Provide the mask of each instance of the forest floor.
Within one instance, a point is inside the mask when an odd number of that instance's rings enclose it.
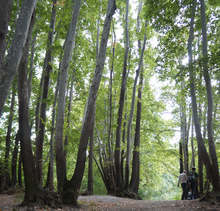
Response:
[[[82,211],[86,210],[90,211],[111,210],[120,210],[129,211],[133,210],[154,211],[209,211],[220,211],[220,204],[218,204],[207,202],[201,202],[198,200],[186,200],[160,201],[140,200],[136,200],[111,196],[101,196],[97,195],[89,196],[80,196],[78,200],[80,207],[76,208],[66,206],[58,209],[44,208],[35,207],[31,208],[23,207],[18,207],[19,203],[21,203],[22,199],[22,195],[16,194],[9,195],[7,194],[0,194],[0,211],[47,211],[45,210],[51,211],[55,210],[60,211]]]

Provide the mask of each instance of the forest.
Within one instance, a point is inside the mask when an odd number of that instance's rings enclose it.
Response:
[[[178,175],[185,170],[188,174],[194,166],[198,174],[198,189],[200,197],[207,192],[220,193],[219,161],[220,153],[220,2],[216,0],[60,0],[0,0],[0,193],[10,190],[20,189],[24,191],[23,206],[35,203],[51,206],[57,203],[77,205],[79,195],[84,194],[110,195],[138,199],[171,200],[180,200],[181,189],[177,187]]]

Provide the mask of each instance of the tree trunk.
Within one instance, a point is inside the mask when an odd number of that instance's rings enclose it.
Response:
[[[17,161],[18,153],[19,139],[20,141],[19,130],[16,135],[14,149],[12,154],[11,169],[11,187],[15,187],[17,183]]]
[[[213,138],[213,103],[212,90],[210,77],[208,67],[208,60],[207,39],[206,19],[205,8],[205,4],[204,0],[200,0],[201,10],[201,15],[202,35],[202,49],[203,57],[202,61],[203,71],[203,75],[205,82],[206,86],[207,100],[208,104],[207,119],[207,128],[208,136],[209,152],[213,168],[212,177],[213,177],[212,182],[213,187],[214,191],[216,191],[220,190],[219,179],[219,175],[218,160],[217,158],[215,144]]]
[[[146,42],[147,38],[146,39],[147,21],[145,24],[145,31],[143,44],[141,50],[141,42],[139,39],[138,44],[139,48],[140,56],[138,67],[140,74],[140,78],[138,90],[137,108],[136,121],[135,135],[134,144],[133,154],[132,167],[132,171],[130,183],[129,187],[131,191],[137,194],[139,189],[140,175],[140,152],[139,154],[140,148],[140,138],[141,118],[142,105],[141,101],[142,97],[143,81],[144,76],[143,73],[143,60]],[[139,12],[138,16],[140,15],[140,11],[142,7],[142,3],[140,2],[139,8]]]
[[[24,204],[32,202],[36,201],[37,183],[36,176],[36,172],[32,150],[31,141],[30,136],[31,136],[30,132],[29,119],[29,110],[28,103],[29,99],[28,92],[27,67],[27,63],[29,44],[29,40],[31,36],[33,27],[33,23],[34,18],[32,16],[32,19],[29,30],[27,40],[25,46],[23,55],[20,63],[18,73],[19,71],[18,78],[18,88],[19,110],[19,130],[21,145],[21,150],[23,166],[24,174],[25,185],[25,189]]]
[[[99,87],[105,62],[106,52],[107,43],[109,35],[112,17],[116,9],[115,0],[108,0],[108,7],[103,29],[98,58],[96,64],[95,72],[90,89],[88,99],[88,106],[87,106],[84,118],[85,120],[83,123],[81,133],[79,146],[78,150],[76,166],[73,175],[71,179],[70,184],[66,184],[65,194],[63,195],[64,203],[72,203],[76,205],[83,176],[85,167],[86,155],[87,147],[88,143],[89,135],[88,131],[91,131],[92,123],[92,119],[94,112],[97,94]]]
[[[67,129],[71,128],[70,127],[70,120],[71,108],[72,104],[73,88],[73,81],[74,77],[72,75],[72,80],[69,82],[71,83],[69,93],[68,111],[66,112],[68,112],[67,115]],[[65,175],[64,177],[66,178],[66,164],[67,154],[68,140],[68,136],[66,133],[64,143],[64,150],[65,162],[64,175]],[[74,69],[72,73],[74,76]]]
[[[3,63],[3,62],[6,46],[6,37],[8,30],[8,24],[10,19],[10,15],[11,9],[13,2],[13,0],[1,0],[0,3],[1,7],[0,8],[0,67]]]
[[[192,117],[192,121],[191,136],[191,142],[192,154],[191,167],[195,167],[195,154],[194,143],[194,139],[193,141],[194,137],[194,130],[193,123],[193,119]]]
[[[11,83],[15,75],[19,65],[22,56],[23,50],[23,48],[26,42],[29,27],[31,19],[37,0],[23,0],[16,26],[14,37],[11,45],[9,49],[4,63],[0,68],[0,115],[1,117],[3,107],[7,97],[9,89],[10,89]]]
[[[54,186],[53,182],[54,178],[54,168],[53,170],[54,162],[54,129],[55,123],[56,109],[56,105],[58,93],[59,81],[60,81],[59,78],[60,74],[58,73],[57,79],[57,83],[55,93],[54,100],[53,104],[52,113],[51,129],[50,143],[49,160],[48,170],[46,184],[45,183],[45,188],[48,188],[50,190],[54,190]]]
[[[20,148],[19,156],[18,171],[18,183],[19,187],[22,187],[23,186],[22,175],[22,171],[23,173],[22,168],[22,159],[21,150],[21,146]],[[19,139],[19,141],[21,144],[20,140],[20,136]]]
[[[127,67],[129,48],[129,40],[128,21],[128,8],[129,7],[127,6],[125,19],[125,49],[124,60],[122,76],[121,87],[118,112],[117,127],[116,132],[115,151],[114,157],[115,159],[116,179],[116,185],[118,189],[117,191],[120,193],[120,192],[123,188],[124,184],[123,183],[121,172],[122,171],[121,166],[121,134],[122,120],[124,104],[124,100],[126,91],[127,77]],[[129,0],[125,1],[127,2],[127,5],[129,4]]]
[[[30,104],[30,99],[32,88],[32,80],[33,76],[34,64],[34,58],[36,47],[35,49],[36,45],[37,34],[35,34],[32,36],[31,45],[30,61],[30,67],[28,79],[28,90],[29,102]]]
[[[141,66],[140,65],[136,71],[136,74],[134,82],[133,89],[131,105],[129,118],[128,122],[127,131],[127,145],[126,168],[126,174],[125,176],[126,186],[127,188],[129,184],[129,180],[130,158],[130,145],[131,139],[130,141],[131,132],[132,128],[131,127],[133,119],[134,108],[135,102],[136,93],[136,89],[138,78],[140,73],[140,69],[143,67]],[[141,54],[142,58],[139,59],[142,60],[143,60],[143,54]],[[140,63],[142,63],[141,61]],[[145,43],[144,44],[145,46]]]
[[[93,153],[94,137],[94,133],[95,117],[95,111],[93,116],[92,123],[92,127],[90,133],[89,151],[89,155],[88,170],[88,181],[87,190],[89,195],[92,195],[93,193],[93,180],[94,182],[93,175]]]
[[[4,168],[3,187],[4,189],[8,189],[8,188],[10,184],[9,164],[9,156],[11,145],[11,139],[12,125],[14,113],[15,97],[16,90],[15,89],[15,83],[12,89],[12,95],[11,99],[10,112],[8,120],[7,134],[6,137],[5,154]]]
[[[42,99],[40,109],[39,130],[37,134],[36,143],[36,164],[37,178],[40,186],[42,186],[42,158],[43,146],[45,131],[46,116],[47,100],[50,78],[50,73],[52,70],[52,65],[51,67],[52,59],[52,49],[54,30],[55,26],[56,12],[56,0],[53,0],[53,4],[51,16],[49,32],[48,33],[47,48],[45,57],[44,62],[44,67],[43,71],[44,73],[43,86]]]
[[[112,44],[112,57],[110,73],[109,86],[109,120],[108,137],[108,148],[110,160],[112,163],[113,158],[112,149],[112,120],[113,116],[112,100],[112,88],[113,78],[114,66],[115,52],[116,36],[114,29],[114,23],[112,29],[113,27]]]
[[[184,171],[185,170],[186,170],[188,174],[189,169],[188,168],[188,157],[187,153],[188,149],[187,138],[187,131],[186,127],[187,129],[186,116],[186,106],[185,97],[183,96],[181,101],[180,108],[181,127],[181,140],[183,152],[184,157],[183,155],[184,160],[183,158]],[[181,81],[181,89],[184,90],[185,86],[183,81]]]
[[[201,128],[198,115],[197,108],[197,104],[195,90],[194,74],[192,62],[192,44],[194,36],[194,27],[195,7],[195,1],[192,7],[192,12],[190,26],[190,30],[188,42],[188,55],[189,63],[190,83],[190,89],[192,104],[193,115],[194,123],[196,134],[197,141],[198,147],[200,151],[201,158],[206,168],[207,175],[209,179],[213,182],[211,161],[210,160],[209,156],[205,147],[201,132]]]
[[[181,140],[180,139],[179,146],[179,165],[180,169],[179,167],[179,172],[182,173],[184,169],[183,166],[183,149]]]
[[[63,192],[63,187],[65,180],[66,180],[65,175],[66,170],[64,170],[65,166],[65,160],[63,144],[63,131],[64,121],[65,105],[65,101],[66,83],[68,75],[68,69],[70,62],[72,58],[72,54],[74,46],[76,30],[77,21],[79,13],[81,2],[81,0],[75,0],[77,1],[73,1],[74,6],[73,4],[72,18],[64,45],[64,53],[63,58],[60,65],[60,79],[58,91],[58,100],[56,122],[55,136],[56,146],[56,163],[58,191],[58,192],[62,194]]]

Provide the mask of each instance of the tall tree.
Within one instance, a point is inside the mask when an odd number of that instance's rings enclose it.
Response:
[[[209,151],[211,160],[213,167],[213,173],[212,171],[213,177],[213,188],[215,191],[220,190],[219,177],[218,159],[217,158],[214,140],[213,137],[213,104],[212,89],[210,77],[208,67],[208,60],[207,39],[207,32],[206,21],[205,4],[204,0],[200,0],[201,11],[201,15],[202,35],[202,51],[203,59],[202,57],[203,74],[206,86],[207,100],[208,104],[207,117],[207,127],[208,137]]]
[[[188,47],[187,45],[188,51],[188,61],[189,65],[190,83],[190,92],[191,96],[192,104],[193,117],[196,134],[197,141],[198,147],[201,153],[200,154],[206,168],[207,175],[211,182],[212,182],[213,185],[215,182],[213,179],[212,171],[212,167],[211,162],[204,143],[201,132],[201,128],[198,115],[197,107],[197,103],[195,91],[195,82],[193,66],[192,53],[192,44],[194,37],[194,27],[195,9],[196,5],[195,2],[193,2],[192,7],[191,20],[190,24],[190,28],[188,42]]]
[[[115,0],[109,0],[108,3],[107,11],[105,20],[102,33],[98,57],[96,62],[96,66],[94,76],[90,87],[84,119],[81,132],[80,141],[78,149],[76,165],[73,176],[69,182],[65,184],[64,188],[65,192],[63,195],[63,201],[66,203],[70,203],[77,204],[77,200],[84,172],[85,167],[86,155],[87,148],[89,136],[92,128],[92,119],[94,112],[97,95],[102,76],[102,72],[103,72],[106,55],[106,51],[107,45],[111,24],[112,18],[116,8]]]
[[[136,122],[135,135],[133,153],[132,168],[132,172],[129,187],[131,191],[137,194],[139,189],[140,175],[140,156],[139,152],[140,146],[140,138],[141,122],[142,102],[142,95],[143,85],[144,75],[143,71],[144,71],[143,65],[144,61],[144,54],[146,43],[147,37],[146,33],[147,27],[147,21],[145,22],[144,31],[144,38],[143,43],[141,48],[141,41],[139,38],[138,43],[138,48],[140,57],[139,58],[138,68],[137,72],[140,72],[140,77],[138,91],[137,107]],[[137,19],[137,31],[139,34],[140,30],[140,20],[139,18],[142,6],[142,1],[140,1],[139,4],[139,9]]]
[[[61,60],[59,71],[60,71],[60,75],[58,91],[58,99],[57,104],[58,104],[56,120],[55,138],[56,144],[56,166],[57,166],[56,170],[57,172],[58,192],[62,194],[63,193],[63,189],[64,183],[66,179],[65,177],[65,173],[66,171],[62,168],[65,168],[65,158],[63,144],[63,132],[65,108],[65,101],[66,83],[68,75],[68,69],[70,62],[72,58],[72,54],[74,46],[76,30],[77,21],[79,14],[81,4],[81,0],[75,0],[77,1],[73,1],[72,18],[66,38],[64,45],[64,51],[62,61]]]
[[[56,0],[53,0],[53,4],[52,8],[50,24],[47,41],[47,46],[46,53],[44,61],[43,77],[43,85],[41,103],[40,109],[39,128],[36,139],[36,160],[37,178],[39,182],[40,185],[42,185],[42,158],[43,146],[45,131],[46,117],[47,99],[49,87],[50,79],[50,73],[52,70],[52,48],[54,32],[56,16]]]
[[[29,44],[29,40],[32,34],[33,24],[33,18],[29,29],[28,38],[25,45],[24,52],[20,63],[18,73],[19,71],[18,78],[18,90],[19,112],[19,131],[21,146],[22,159],[24,172],[25,188],[24,204],[27,203],[35,201],[37,190],[36,170],[35,167],[33,153],[32,154],[31,138],[29,120],[29,110],[28,99],[29,101],[28,92],[27,69],[27,61]]]
[[[126,90],[127,76],[128,76],[127,71],[128,56],[129,50],[129,38],[128,19],[128,10],[129,0],[127,0],[126,2],[126,6],[125,25],[124,31],[125,33],[125,47],[124,58],[123,69],[122,73],[121,86],[119,102],[118,114],[117,121],[117,125],[116,134],[114,158],[116,173],[116,183],[119,193],[123,188],[124,184],[123,183],[121,172],[122,172],[121,165],[121,133],[122,121],[124,105],[124,102]]]

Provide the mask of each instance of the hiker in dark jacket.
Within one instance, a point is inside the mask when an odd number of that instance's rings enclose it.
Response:
[[[196,199],[198,196],[198,174],[196,172],[196,168],[194,167],[193,166],[192,170],[189,175],[188,179],[190,184],[192,195],[191,194],[191,199]]]

